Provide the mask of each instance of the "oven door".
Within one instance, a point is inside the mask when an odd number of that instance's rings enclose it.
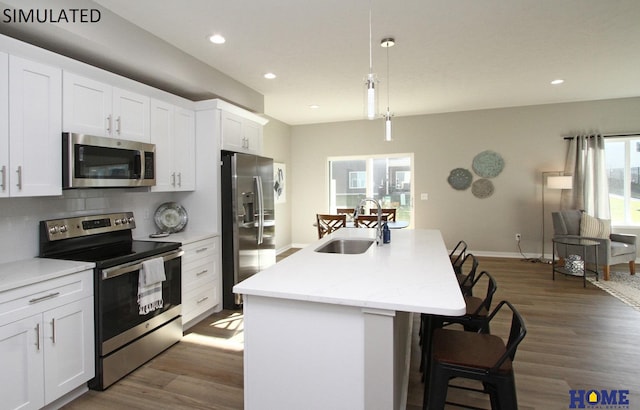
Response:
[[[185,251],[180,249],[152,257],[163,257],[166,279],[162,284],[162,294],[163,306],[145,314],[140,314],[138,299],[138,279],[143,260],[127,264],[104,269],[98,272],[99,276],[96,281],[96,339],[97,351],[100,356],[105,356],[132,341],[181,315],[181,257]]]

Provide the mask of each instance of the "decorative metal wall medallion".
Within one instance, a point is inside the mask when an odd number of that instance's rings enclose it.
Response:
[[[491,178],[495,177],[501,173],[504,167],[504,160],[499,154],[493,151],[487,150],[476,155],[473,160],[472,167],[475,173],[479,176],[485,178]]]
[[[493,183],[489,180],[484,178],[475,181],[472,185],[472,194],[478,198],[482,199],[488,197],[492,195],[494,191],[494,187]]]
[[[468,170],[463,168],[454,168],[450,173],[448,178],[448,182],[454,189],[459,190],[464,190],[468,189],[471,184],[473,177],[472,173]]]

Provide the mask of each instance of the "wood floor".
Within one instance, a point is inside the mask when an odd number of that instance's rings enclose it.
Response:
[[[640,313],[589,283],[583,289],[581,279],[561,276],[552,281],[549,265],[537,264],[515,259],[480,258],[480,270],[488,270],[496,279],[499,285],[495,301],[507,299],[516,305],[526,321],[528,333],[518,351],[514,365],[520,409],[569,409],[569,389],[601,390],[626,389],[630,391],[630,409],[640,409],[640,380],[638,366],[640,362]],[[65,409],[242,409],[243,403],[242,314],[238,311],[223,311],[206,319],[191,329],[180,342],[102,393],[91,391],[67,405]],[[407,410],[421,409],[423,389],[418,371],[419,353],[416,322],[414,333],[410,384]],[[449,400],[464,402],[483,408],[491,407],[483,395],[450,388]],[[491,331],[498,334],[506,329],[506,320],[500,319]]]

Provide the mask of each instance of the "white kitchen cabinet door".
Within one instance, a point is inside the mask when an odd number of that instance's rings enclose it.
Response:
[[[64,71],[63,131],[145,142],[150,142],[150,101],[149,97]]]
[[[193,111],[176,107],[175,112],[175,127],[173,151],[174,153],[174,164],[176,171],[176,190],[183,191],[192,191],[196,189],[195,139],[195,116]]]
[[[8,118],[9,114],[8,101],[9,88],[8,70],[8,55],[5,53],[0,53],[0,197],[9,197],[8,174],[10,169],[9,158],[9,127]]]
[[[0,373],[0,396],[1,400],[0,407],[4,409],[19,409],[23,410],[40,409],[44,404],[43,350],[42,324],[41,319],[42,315],[38,314],[0,327],[0,362],[2,366]]]
[[[237,115],[223,111],[221,111],[221,135],[222,147],[223,149],[237,152],[248,152],[242,130],[243,118]]]
[[[262,153],[262,133],[263,127],[262,125],[246,119],[243,123],[243,133],[247,148],[252,153],[259,155]]]
[[[61,177],[62,85],[62,73],[60,69],[13,56],[9,56],[9,137],[10,167],[8,180],[10,185],[10,197],[62,195]]]
[[[152,187],[152,191],[156,192],[179,191],[191,191],[195,189],[195,119],[194,112],[161,101],[151,100],[151,142],[156,145],[156,186]]]
[[[112,136],[116,138],[150,143],[150,131],[149,126],[150,118],[150,99],[149,97],[122,89],[113,87],[113,117],[114,119]]]
[[[223,149],[238,152],[260,155],[262,147],[262,125],[238,115],[221,110],[221,140]]]
[[[156,169],[156,185],[151,188],[152,191],[159,192],[173,191],[175,187],[176,178],[174,166],[173,139],[173,127],[174,109],[171,104],[156,100],[151,100],[150,118],[151,142],[156,145],[155,163]]]
[[[45,354],[44,359],[45,403],[47,404],[68,393],[95,376],[93,298],[89,297],[43,313],[44,341]]]
[[[72,132],[97,136],[109,137],[113,128],[112,105],[112,86],[76,75],[65,71],[63,77],[63,131]]]

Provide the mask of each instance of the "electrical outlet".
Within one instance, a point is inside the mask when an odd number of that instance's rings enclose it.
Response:
[[[520,233],[516,233],[515,236],[515,240],[519,242],[521,239],[521,235]]]

